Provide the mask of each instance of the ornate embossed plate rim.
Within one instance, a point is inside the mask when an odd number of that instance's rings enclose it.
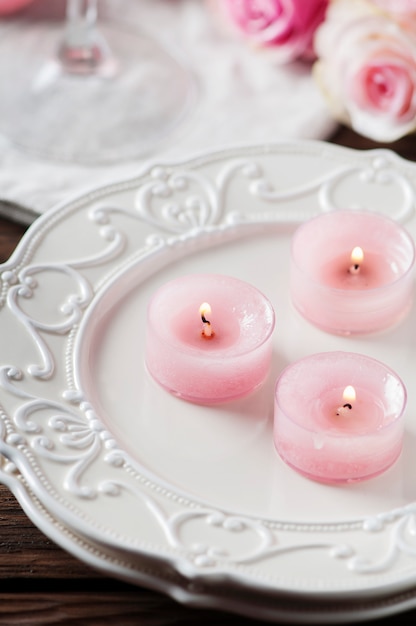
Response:
[[[341,161],[359,163],[363,172],[371,159],[379,171],[387,163],[397,165],[402,172],[413,168],[387,151],[378,151],[370,156],[363,154],[359,156],[353,151],[331,147],[319,142],[290,142],[292,143],[266,147],[257,147],[219,152],[203,156],[185,164],[169,166],[174,172],[176,167],[181,173],[186,167],[195,168],[202,165],[225,161],[231,158],[240,159],[239,168],[248,167],[247,178],[252,178],[254,187],[269,201],[278,198],[285,199],[285,193],[277,193],[270,189],[251,167],[247,160],[257,157],[273,155],[273,151],[280,153],[297,151],[319,157],[319,153],[325,150],[336,157],[341,156]],[[73,212],[114,192],[131,189],[147,180],[147,172],[142,178],[115,184],[92,192],[64,205],[53,213],[42,218],[28,233],[9,263],[3,265],[3,297],[20,289],[32,289],[31,272],[35,269],[29,265],[32,252],[42,245],[42,235],[49,232],[58,223]],[[58,511],[68,523],[72,524],[87,536],[90,534],[99,541],[114,541],[111,532],[99,532],[95,536],[95,530],[75,510],[67,511],[65,502],[57,504],[50,496],[50,491],[44,491],[42,485],[38,484],[30,461],[34,458],[33,452],[19,442],[19,437],[9,431],[2,444],[2,452],[14,460],[45,506],[49,507],[58,517]],[[187,575],[193,577],[206,576],[210,573],[202,568],[210,568],[213,573],[229,576],[233,583],[245,582],[245,575],[240,576],[239,567],[244,563],[244,559],[234,563],[238,567],[234,570],[227,567],[233,564],[214,552],[189,554],[184,550],[185,546],[174,542],[172,551],[165,546],[139,546],[138,551],[171,561]],[[187,224],[185,230],[175,218],[170,224],[172,230],[166,236],[161,233],[149,242],[151,253],[158,248],[159,238],[178,246],[184,240],[206,233],[222,232],[233,225],[244,224],[244,216],[236,214],[228,215],[228,221],[219,228],[214,224],[221,210],[214,197],[212,205],[214,210],[207,214],[204,205],[191,207],[187,214],[192,216],[194,207],[199,211],[196,222]],[[378,529],[394,521],[411,523],[414,512],[412,506],[405,509],[387,513],[371,521],[374,529],[378,524]],[[97,223],[103,225],[103,237],[109,241],[109,253],[117,256],[119,242],[116,235],[106,223],[105,211],[98,207],[92,214]],[[239,525],[247,529],[247,520],[229,517],[225,514],[213,515],[215,511],[203,512],[198,514],[210,515],[211,522],[237,531]],[[296,190],[297,194],[305,193],[313,187],[319,190],[322,210],[328,210],[326,188],[330,182],[324,178]],[[404,219],[414,206],[411,185],[403,178],[403,206],[396,219]],[[264,526],[253,529],[259,533],[265,555],[272,548],[273,538]],[[46,349],[42,366],[30,370],[31,375],[41,377],[50,375]],[[273,212],[269,207],[264,213],[256,216],[252,224],[273,222]],[[87,283],[82,282],[83,291],[81,300],[73,304],[75,309],[81,305],[88,305],[89,292]],[[159,179],[163,188],[164,166],[153,166],[148,171],[154,173],[154,179]],[[83,413],[91,418],[89,425],[100,427],[90,407],[82,406]],[[336,545],[334,556],[348,558],[348,551],[343,550],[341,545]],[[8,370],[7,375],[9,383],[17,381],[19,372]],[[76,327],[75,320],[71,318],[71,322],[58,330],[68,332]],[[7,414],[3,413],[3,427],[7,430],[10,425]],[[116,449],[112,460],[125,462]],[[348,171],[361,170],[358,165],[348,165]],[[405,584],[410,584],[414,581],[415,573],[411,573]],[[222,183],[226,184],[229,173],[224,170]],[[68,393],[67,400],[77,401],[76,395]],[[151,215],[146,217],[157,228],[158,224]],[[386,586],[393,584],[388,575],[383,582]],[[389,173],[390,177],[399,176],[394,168]],[[259,588],[268,586],[268,582],[258,582]],[[117,486],[109,482],[107,487],[110,491]],[[115,547],[126,547],[124,543],[119,544],[116,538]],[[83,497],[89,495],[85,493],[78,494]],[[399,584],[404,584],[404,580],[400,579]],[[323,594],[331,592],[327,588]],[[104,282],[109,279],[105,275]],[[380,586],[376,585],[379,593]],[[397,583],[393,576],[393,583]]]
[[[275,595],[244,598],[239,590],[223,586],[220,592],[218,588],[184,579],[175,571],[169,571],[163,566],[159,570],[157,562],[143,562],[127,553],[120,554],[77,533],[50,513],[30,489],[25,480],[13,464],[5,461],[0,468],[0,480],[14,495],[32,522],[47,536],[63,549],[92,567],[99,569],[105,574],[164,593],[182,604],[200,608],[223,609],[258,619],[281,621],[287,619],[293,623],[347,623],[363,619],[374,619],[408,610],[416,606],[416,588],[411,590],[373,600],[338,601],[334,603],[316,602],[309,603],[288,597]]]

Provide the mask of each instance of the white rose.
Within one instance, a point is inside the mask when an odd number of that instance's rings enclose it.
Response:
[[[393,141],[416,130],[416,27],[412,20],[404,24],[394,19],[376,5],[365,0],[336,0],[330,5],[325,21],[318,29],[315,39],[315,48],[318,59],[314,67],[314,74],[327,99],[335,117],[351,126],[359,133],[377,141]]]

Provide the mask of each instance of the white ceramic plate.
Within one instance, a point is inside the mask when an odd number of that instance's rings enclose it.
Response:
[[[414,463],[416,398],[412,392],[416,311],[400,326],[382,335],[352,339],[330,336],[310,326],[292,310],[288,290],[289,245],[295,224],[319,212],[339,208],[369,208],[402,221],[415,236],[415,167],[384,151],[360,153],[318,142],[293,142],[263,147],[254,146],[204,155],[187,163],[153,166],[141,178],[108,186],[77,199],[41,218],[28,232],[11,260],[2,269],[0,401],[2,422],[1,452],[14,462],[36,497],[51,514],[91,542],[169,566],[188,580],[235,590],[248,587],[255,593],[288,593],[322,600],[374,599],[411,588],[416,582],[415,500]],[[409,390],[404,453],[387,473],[371,481],[343,487],[326,486],[309,481],[286,467],[274,450],[271,434],[274,380],[284,365],[305,354],[332,349],[359,351],[384,361],[399,373]],[[143,363],[146,305],[152,291],[172,277],[198,271],[223,272],[252,282],[272,300],[277,316],[272,374],[267,384],[253,396],[222,407],[198,407],[171,397],[149,378]]]

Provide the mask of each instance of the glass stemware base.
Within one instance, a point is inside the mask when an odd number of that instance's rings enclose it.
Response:
[[[58,55],[63,36],[61,24],[36,22],[32,24],[27,22],[9,28],[0,42],[0,83],[3,87],[0,102],[0,132],[22,149],[39,157],[85,164],[109,163],[146,156],[172,134],[192,110],[196,94],[194,78],[184,63],[157,41],[146,34],[120,25],[99,24],[99,31],[111,48],[94,73],[72,72],[65,71]]]

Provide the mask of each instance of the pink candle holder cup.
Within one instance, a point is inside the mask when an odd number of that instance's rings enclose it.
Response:
[[[178,278],[162,286],[153,296],[148,307],[145,359],[148,371],[161,386],[173,394],[187,401],[203,404],[221,403],[245,396],[259,387],[268,375],[272,352],[272,335],[275,323],[274,310],[267,298],[256,288],[245,282],[232,277],[214,274],[196,274]]]
[[[377,476],[389,468],[399,456],[402,449],[404,426],[403,414],[407,398],[406,389],[397,374],[381,362],[363,355],[346,352],[328,352],[313,355],[300,360],[287,367],[278,379],[275,387],[274,438],[275,446],[282,459],[290,466],[308,478],[327,483],[346,483],[359,481]]]
[[[295,233],[292,241],[290,290],[293,304],[300,314],[311,323],[328,332],[347,335],[381,331],[400,322],[411,309],[414,287],[413,271],[415,258],[414,243],[411,237],[399,224],[388,218],[374,213],[349,210],[343,211],[337,210],[311,219],[300,226]],[[354,256],[358,250],[358,258]]]

